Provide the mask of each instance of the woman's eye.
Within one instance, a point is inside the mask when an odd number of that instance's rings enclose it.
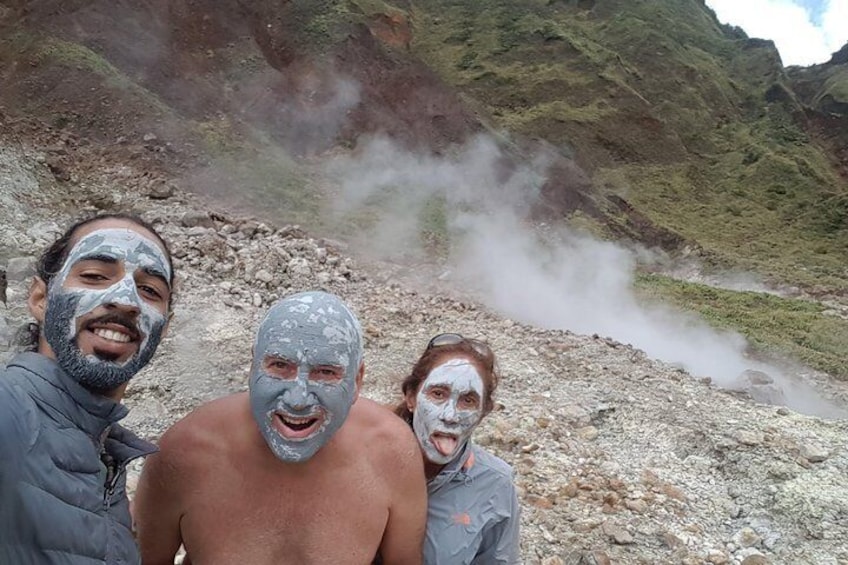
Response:
[[[87,281],[94,282],[98,282],[106,279],[106,277],[97,273],[81,273],[79,277]]]

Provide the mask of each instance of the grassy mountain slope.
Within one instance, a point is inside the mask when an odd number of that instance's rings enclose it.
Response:
[[[418,0],[413,2],[415,27],[413,50],[443,76],[481,105],[500,128],[549,140],[591,172],[600,195],[618,194],[653,221],[697,245],[716,263],[742,266],[779,280],[837,288],[844,293],[848,250],[848,182],[837,174],[829,149],[807,131],[805,115],[771,42],[747,39],[741,31],[720,25],[700,0],[630,2],[613,0],[575,2],[536,0],[517,2],[506,0],[482,1]]]

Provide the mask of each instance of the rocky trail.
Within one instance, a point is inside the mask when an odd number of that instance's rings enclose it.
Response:
[[[677,368],[648,359],[640,350],[602,337],[538,329],[508,320],[468,298],[396,276],[402,267],[358,260],[343,243],[323,239],[294,226],[273,226],[248,217],[235,216],[176,188],[146,155],[156,153],[139,140],[137,159],[99,151],[58,132],[0,119],[0,274],[0,361],[9,358],[15,329],[26,320],[24,300],[34,257],[72,217],[87,209],[120,209],[141,213],[170,242],[180,281],[172,328],[154,362],[131,384],[126,401],[132,409],[126,425],[154,441],[167,427],[203,401],[246,388],[252,333],[268,304],[289,292],[318,287],[339,294],[354,307],[367,335],[365,396],[387,403],[398,401],[400,381],[431,335],[452,330],[489,341],[498,355],[502,378],[495,411],[482,423],[475,439],[514,466],[522,504],[522,553],[526,564],[678,563],[683,564],[848,564],[848,420],[826,420],[798,414],[786,408],[755,403],[748,395],[722,390]]]

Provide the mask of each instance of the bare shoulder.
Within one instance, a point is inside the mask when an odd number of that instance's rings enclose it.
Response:
[[[399,417],[386,407],[368,399],[360,398],[354,405],[351,411],[351,415],[356,423],[357,432],[367,439],[367,443],[373,451],[372,456],[381,458],[404,458],[421,459],[419,446],[409,426]]]
[[[355,420],[360,433],[368,434],[369,439],[386,441],[390,444],[397,442],[402,445],[409,440],[415,441],[408,425],[399,417],[386,407],[369,399],[360,398],[351,409],[351,415]]]
[[[242,433],[245,414],[249,414],[247,393],[239,393],[220,398],[200,406],[169,428],[160,440],[160,454],[168,459],[177,458],[187,463],[219,453],[238,440],[237,434]]]

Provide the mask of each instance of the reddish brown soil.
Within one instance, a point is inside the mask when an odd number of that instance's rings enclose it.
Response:
[[[0,105],[11,115],[37,117],[85,142],[138,159],[140,154],[154,166],[192,178],[185,171],[204,166],[209,138],[225,144],[241,139],[270,138],[295,155],[312,156],[339,145],[351,148],[362,135],[382,134],[409,148],[440,153],[486,129],[482,120],[435,73],[408,52],[414,29],[408,20],[396,14],[382,14],[326,32],[326,37],[306,26],[304,15],[311,8],[301,0],[265,0],[257,3],[234,0],[44,0],[37,2],[0,0],[0,39],[0,66]],[[548,181],[533,212],[539,217],[556,219],[577,208],[603,220],[588,178],[579,165],[548,144],[518,140],[503,164],[505,172],[543,152],[550,164]],[[646,218],[640,216],[627,225],[627,236],[641,238],[648,244],[678,245],[677,239],[654,229]],[[46,37],[84,46],[92,56],[80,58],[78,51],[58,57],[44,55]],[[643,147],[664,147],[664,154],[672,155],[680,141],[665,139],[661,124],[644,124],[654,143],[628,144]],[[613,132],[584,132],[614,146],[623,142]],[[57,158],[57,174],[64,174],[63,159]]]

